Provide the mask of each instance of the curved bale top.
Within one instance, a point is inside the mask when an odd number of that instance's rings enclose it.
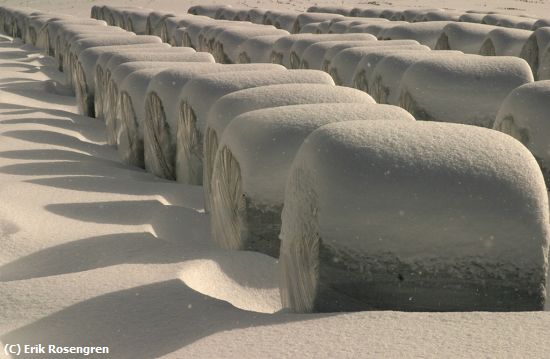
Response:
[[[519,57],[521,53],[522,49],[533,32],[529,30],[514,29],[506,28],[498,28],[497,28],[488,33],[480,49],[479,54],[486,56],[512,56]]]
[[[347,48],[368,46],[371,41],[340,41],[328,41],[315,43],[306,48],[300,60],[300,68],[322,70],[326,71],[324,64],[325,55],[329,50],[333,49],[338,52]]]
[[[195,15],[199,15],[206,16],[212,18],[216,16],[217,12],[226,7],[228,6],[226,5],[196,5],[189,7],[189,8],[187,12],[190,14]]]
[[[537,20],[524,17],[504,14],[488,14],[484,16],[481,22],[483,24],[488,24],[497,26],[502,27],[523,29],[530,30],[532,29]]]
[[[220,142],[219,150],[214,163],[211,186],[212,192],[211,226],[214,241],[225,249],[253,250],[278,258],[280,245],[279,235],[285,188],[291,166],[297,152],[310,133],[321,127],[330,123],[359,120],[364,121],[415,121],[412,117],[400,108],[374,104],[369,96],[358,98],[359,103],[333,103],[296,105],[262,109],[248,112],[238,116],[229,123]],[[359,97],[362,92],[355,90]]]
[[[177,16],[174,14],[169,12],[157,11],[152,11],[147,18],[146,27],[146,35],[155,35],[160,37],[160,33],[162,28],[163,22],[166,18]]]
[[[176,160],[177,174],[177,181],[192,184],[202,184],[203,164],[203,140],[206,128],[207,114],[213,104],[221,97],[232,92],[248,88],[276,84],[305,83],[327,83],[328,76],[325,72],[310,70],[278,70],[266,72],[254,72],[224,73],[197,77],[187,84],[181,92],[179,103],[181,104],[180,121],[178,125],[178,135],[177,139],[178,151]]]
[[[379,35],[384,31],[390,28],[392,28],[402,24],[407,24],[407,22],[399,21],[389,21],[385,22],[378,22],[371,24],[364,24],[352,26],[348,31],[348,33],[368,33],[376,36],[380,41],[381,37]]]
[[[351,48],[343,50],[333,57],[329,64],[328,61],[324,66],[324,68],[328,68],[328,72],[333,78],[336,84],[353,87],[354,75],[365,57],[370,54],[380,52],[405,51],[412,50],[416,51],[420,50],[431,51],[426,46],[420,45],[396,45],[384,46],[385,41],[380,41],[368,46],[356,48]],[[368,67],[368,62],[364,64]]]
[[[293,163],[286,187],[282,217],[280,261],[280,289],[283,306],[294,312],[377,310],[437,311],[510,311],[542,310],[544,306],[548,242],[548,198],[540,169],[529,151],[517,141],[496,131],[466,125],[404,121],[355,121],[326,125],[311,134],[301,147]]]
[[[460,16],[458,21],[460,22],[475,23],[482,24],[483,19],[486,15],[487,14],[470,13],[466,13],[461,16]]]
[[[418,120],[448,122],[452,122],[492,128],[501,103],[513,89],[533,81],[532,71],[524,60],[512,57],[487,57],[475,55],[462,55],[458,56],[439,57],[417,63],[410,66],[403,76],[401,83],[400,106],[407,110]]]
[[[534,31],[532,34],[527,40],[521,50],[519,57],[524,58],[533,70],[534,77],[538,80],[540,78],[539,74],[540,68],[544,62],[545,55],[549,52],[550,46],[550,27],[543,27]]]
[[[550,27],[550,17],[545,17],[547,18],[542,18],[536,21],[533,25],[532,30],[536,30],[542,27]]]
[[[244,21],[249,21],[256,24],[263,24],[264,19],[265,15],[269,10],[267,9],[257,8],[253,8],[248,11],[248,14]]]
[[[383,31],[377,36],[385,40],[406,39],[410,39],[415,40],[422,44],[434,49],[437,42],[443,31],[444,27],[450,23],[449,21],[433,21],[427,22],[405,24],[396,26]]]
[[[375,65],[373,70],[368,79],[368,92],[374,99],[377,103],[384,104],[399,105],[400,97],[400,87],[402,77],[409,67],[418,62],[431,59],[442,56],[460,56],[462,53],[458,51],[444,50],[438,51],[400,52],[392,54],[388,54]]]
[[[430,11],[425,14],[419,18],[415,20],[419,22],[427,21],[425,22],[442,21],[450,21],[454,22],[459,21],[459,18],[465,13],[460,11],[450,11],[442,10],[444,11],[438,10],[440,11]]]
[[[302,27],[310,23],[314,23],[323,21],[343,18],[343,16],[338,14],[320,13],[306,13],[301,14],[297,16],[292,28],[292,33],[299,33],[301,28]]]
[[[353,34],[324,34],[315,36],[310,38],[304,38],[295,40],[289,50],[290,67],[296,69],[300,67],[300,63],[303,52],[310,46],[313,44],[321,42],[338,40],[343,41],[369,41],[373,42],[377,41],[376,37],[370,34],[362,34],[357,33]]]
[[[463,23],[457,22],[455,23],[451,23],[445,26],[442,33],[437,42],[435,48],[437,50],[458,50],[470,54],[479,54],[482,45],[489,33],[496,28],[495,26],[482,24],[470,23]]]
[[[341,6],[311,6],[305,11],[310,12],[327,13],[331,13],[338,14],[345,16],[350,16],[354,8],[353,7]]]
[[[105,54],[113,55],[119,52],[128,51],[141,52],[155,50],[162,50],[168,48],[169,45],[161,43],[159,38],[159,42],[148,44],[124,45],[99,46],[87,48],[79,53],[76,60],[73,61],[70,79],[71,78],[75,88],[75,92],[77,99],[77,104],[81,113],[94,116],[99,116],[94,109],[95,83],[94,79],[95,75],[97,61]]]
[[[204,140],[203,159],[203,186],[205,197],[205,209],[209,210],[211,206],[210,186],[215,159],[218,149],[218,145],[223,136],[225,130],[232,120],[243,113],[266,108],[306,104],[339,103],[374,103],[371,97],[364,93],[345,87],[336,86],[332,83],[325,84],[284,84],[264,86],[237,91],[221,97],[212,107],[208,114]]]
[[[188,82],[198,75],[212,74],[224,72],[241,72],[282,70],[282,66],[271,64],[240,64],[236,65],[205,64],[167,69],[158,73],[149,83],[145,101],[145,129],[148,133],[144,133],[144,154],[145,168],[157,176],[173,180],[177,178],[176,160],[178,123],[181,109],[179,97],[182,90]]]
[[[506,97],[499,109],[493,129],[503,132],[515,138],[528,148],[537,160],[541,168],[548,187],[550,184],[550,149],[548,139],[550,132],[550,124],[548,120],[548,115],[550,112],[550,81],[537,81],[537,82],[526,84],[515,89]]]
[[[271,54],[274,43],[285,35],[263,35],[261,36],[257,36],[249,39],[240,44],[237,50],[238,54],[238,63],[271,63]]]
[[[151,9],[128,9],[123,11],[123,15],[125,23],[125,29],[132,32],[136,33],[138,35],[147,35],[147,19],[149,15],[153,10]]]
[[[177,28],[181,27],[185,27],[194,24],[204,24],[213,20],[205,16],[185,15],[179,15],[181,16],[168,17],[161,21],[159,25],[161,27],[160,32],[160,36],[163,41],[168,43],[173,44],[174,40],[174,32]]]

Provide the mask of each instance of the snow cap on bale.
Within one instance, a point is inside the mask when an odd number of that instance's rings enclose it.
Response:
[[[542,27],[550,27],[550,17],[546,17],[548,18],[542,18],[536,21],[533,25],[532,30],[536,30]]]
[[[540,169],[529,151],[516,140],[492,130],[456,124],[397,121],[358,121],[326,125],[312,133],[303,144],[294,161],[286,187],[282,216],[280,266],[281,280],[280,289],[283,306],[295,312],[373,310],[446,311],[525,311],[542,310],[544,306],[548,242],[548,197]]]
[[[438,10],[440,11],[430,11],[425,14],[417,20],[418,22],[427,21],[425,22],[444,21],[451,21],[455,22],[459,20],[460,16],[464,15],[464,12],[456,11],[445,11]]]
[[[316,129],[329,123],[357,120],[415,120],[405,111],[394,106],[375,105],[369,97],[366,102],[352,103],[334,103],[297,105],[269,108],[247,112],[233,119],[226,128],[214,162],[211,186],[212,193],[211,212],[213,238],[222,248],[258,251],[275,257],[279,256],[280,243],[278,238],[281,222],[281,210],[283,205],[285,186],[293,159],[301,145],[308,135]]]
[[[468,13],[466,13],[461,16],[460,16],[458,21],[460,22],[475,23],[481,24],[483,19],[484,18],[486,14]]]
[[[488,34],[490,32],[496,28],[495,26],[472,23],[451,23],[445,26],[441,35],[435,47],[436,50],[457,50],[471,54],[479,54],[480,49]]]
[[[365,19],[353,18],[353,20],[348,20],[332,22],[332,23],[329,27],[328,33],[335,33],[335,34],[339,33],[341,34],[350,32],[349,30],[355,26],[360,25],[369,25],[390,22],[386,19]]]
[[[403,75],[410,66],[420,61],[427,60],[441,56],[449,56],[451,55],[460,56],[461,51],[440,50],[442,51],[421,51],[417,52],[413,51],[407,52],[388,53],[374,66],[374,70],[367,79],[367,84],[368,92],[374,99],[378,103],[384,104],[399,105],[400,86]]]
[[[181,16],[177,16],[166,18],[162,23],[161,27],[160,36],[164,42],[173,44],[173,40],[174,32],[177,28],[181,27],[185,27],[194,24],[204,24],[205,22],[209,22],[212,20],[210,18],[202,16],[188,15],[183,15]]]
[[[542,27],[533,32],[531,36],[527,40],[522,48],[519,56],[528,62],[533,71],[535,79],[539,79],[539,71],[544,62],[544,58],[549,51],[550,47],[550,27]],[[545,65],[546,67],[550,65]]]
[[[360,65],[364,64],[369,65],[363,59],[370,54],[383,52],[386,53],[397,51],[429,51],[428,47],[421,45],[407,45],[385,46],[378,46],[386,41],[381,41],[367,47],[353,48],[343,50],[333,57],[332,60],[324,65],[328,70],[329,74],[333,77],[335,83],[339,85],[352,86],[356,70],[360,68]]]
[[[212,18],[214,18],[217,12],[221,10],[223,8],[227,6],[228,5],[197,5],[189,7],[188,12],[189,14],[206,16]]]
[[[546,182],[550,187],[550,144],[548,140],[550,133],[550,123],[548,119],[550,111],[550,81],[537,81],[537,82],[526,84],[515,89],[508,95],[501,105],[493,128],[496,130],[509,134],[518,140],[529,149],[539,163],[545,177]]]
[[[193,184],[202,184],[202,178],[203,138],[206,127],[206,118],[211,106],[221,97],[229,93],[247,88],[276,84],[295,83],[327,83],[329,76],[324,72],[312,70],[276,70],[278,71],[258,72],[225,73],[196,77],[183,88],[180,98],[181,109],[178,130],[177,176],[178,181]]]
[[[238,63],[270,63],[271,61],[270,57],[274,43],[281,38],[287,35],[264,35],[251,38],[245,41],[239,45],[238,51]]]
[[[355,47],[368,46],[371,41],[335,41],[318,42],[313,44],[306,48],[301,58],[300,68],[324,70],[323,66],[324,62],[323,62],[325,55],[329,50],[334,49],[339,52],[347,48]]]
[[[480,49],[479,54],[486,56],[514,56],[519,57],[523,47],[529,38],[533,33],[532,31],[528,30],[505,28],[498,28],[497,28],[488,33]]]
[[[437,42],[445,26],[449,24],[449,21],[433,21],[427,22],[405,24],[396,26],[385,30],[377,36],[385,40],[406,39],[412,39],[417,41],[422,44],[434,49]]]
[[[371,24],[364,24],[352,26],[347,33],[369,33],[375,36],[379,39],[381,39],[380,35],[386,30],[402,24],[408,24],[407,22],[399,21],[389,21],[385,22],[378,22]]]
[[[124,16],[126,21],[126,29],[135,33],[139,35],[146,35],[146,30],[147,19],[152,10],[148,9],[135,9],[133,10],[127,10],[123,11]]]
[[[296,19],[291,32],[294,33],[299,33],[302,26],[310,23],[314,23],[322,21],[331,20],[338,18],[343,18],[343,16],[338,14],[318,13],[301,13]]]
[[[179,98],[180,93],[185,85],[196,76],[202,74],[212,74],[221,72],[266,71],[283,68],[278,65],[272,64],[254,64],[222,65],[214,63],[172,68],[160,72],[152,78],[148,85],[145,106],[145,114],[144,141],[144,159],[146,169],[158,176],[169,179],[176,179],[176,171],[175,166],[178,123],[181,109]]]
[[[324,34],[311,38],[297,39],[292,45],[290,49],[290,66],[295,69],[299,68],[302,56],[305,50],[310,46],[316,43],[327,41],[333,41],[337,40],[342,41],[367,41],[376,42],[376,38],[370,34],[360,34],[357,33],[353,34]]]
[[[402,79],[401,83],[400,106],[409,111],[416,119],[420,120],[461,123],[486,127],[492,127],[501,103],[512,90],[526,83],[534,82],[531,70],[524,60],[513,57],[489,57],[474,55],[456,56],[440,57],[418,62],[409,67]]]
[[[274,26],[279,29],[282,29],[288,32],[292,32],[296,19],[301,13],[302,12],[290,12],[286,13],[280,14],[274,18],[273,25]]]
[[[289,35],[287,31],[265,27],[259,24],[258,26],[234,27],[228,29],[220,33],[215,39],[214,44],[213,54],[217,62],[229,64],[234,63],[238,63],[240,46],[244,42],[255,37],[266,35],[276,35],[280,36]]]

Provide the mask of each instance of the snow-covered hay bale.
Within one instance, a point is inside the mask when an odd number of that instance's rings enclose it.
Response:
[[[315,43],[311,45],[304,51],[301,59],[300,60],[300,68],[308,69],[325,70],[323,66],[325,54],[330,50],[333,49],[338,52],[348,48],[366,46],[368,46],[371,41],[327,41],[325,42],[321,42]]]
[[[228,6],[226,5],[197,5],[189,7],[188,12],[189,14],[196,15],[206,16],[212,18],[216,16],[217,12],[226,7]]]
[[[359,70],[360,71],[365,68],[368,69],[374,68],[374,64],[371,66],[371,62],[363,61],[366,57],[372,54],[384,53],[385,54],[397,51],[430,51],[428,47],[421,45],[412,45],[378,46],[386,41],[379,41],[376,45],[365,47],[347,49],[340,51],[337,55],[333,57],[330,63],[326,62],[326,67],[336,84],[358,88],[362,88],[354,86],[354,79]]]
[[[176,168],[177,180],[186,183],[198,185],[202,184],[203,165],[203,141],[207,114],[213,104],[221,97],[231,92],[248,88],[276,84],[299,83],[332,83],[327,74],[321,71],[307,70],[276,70],[278,71],[227,73],[223,73],[198,77],[189,82],[184,88],[181,93],[179,102],[181,106],[177,137],[177,148]]]
[[[496,131],[457,124],[397,121],[357,121],[326,125],[311,134],[300,148],[292,166],[286,188],[282,217],[280,261],[281,274],[280,291],[283,306],[294,312],[372,310],[442,311],[521,311],[542,310],[544,306],[548,242],[548,200],[542,176],[534,158],[519,142]]]
[[[216,19],[221,20],[240,21],[241,19],[240,17],[242,12],[246,13],[249,9],[248,7],[234,6],[226,6],[222,8],[216,13]]]
[[[339,14],[345,16],[350,16],[354,8],[353,7],[335,6],[311,6],[306,10],[307,12],[322,13],[330,13]]]
[[[203,28],[198,37],[199,41],[199,47],[200,51],[214,52],[214,43],[218,35],[227,30],[234,28],[257,28],[262,25],[258,25],[246,22],[228,21],[222,20],[224,21],[217,21],[213,24],[206,24]],[[275,29],[276,27],[270,26],[271,29]]]
[[[146,34],[159,36],[162,28],[163,22],[166,18],[176,16],[175,14],[167,12],[154,11],[149,14],[147,18],[146,27]]]
[[[147,19],[152,10],[146,9],[135,9],[133,10],[127,10],[123,11],[124,16],[126,25],[125,28],[129,31],[133,32],[139,35],[147,35]]]
[[[114,100],[108,97],[108,91],[112,73],[116,67],[123,63],[139,61],[174,62],[191,62],[214,63],[213,57],[209,53],[196,52],[189,48],[170,48],[163,52],[145,53],[134,53],[118,54],[111,56],[109,60],[103,68],[96,66],[96,74],[95,78],[96,86],[96,95],[94,99],[94,105],[97,113],[102,113],[104,116],[104,111],[110,106],[109,102]]]
[[[461,16],[460,17],[458,21],[461,22],[476,23],[481,24],[486,14],[468,13],[466,13]]]
[[[242,44],[246,41],[255,37],[266,35],[276,35],[281,36],[289,35],[288,31],[273,28],[269,26],[257,25],[259,26],[233,27],[228,29],[220,33],[215,39],[212,53],[217,62],[221,63],[230,64],[239,62],[240,46]]]
[[[550,27],[543,27],[534,31],[530,37],[527,40],[522,48],[519,56],[528,62],[533,71],[535,79],[539,79],[539,69],[543,63],[543,59],[545,55],[549,51],[550,47]]]
[[[316,38],[320,35],[314,34],[308,34],[296,34],[285,36],[276,41],[273,45],[272,52],[270,56],[271,62],[282,65],[290,69],[290,50],[295,42],[301,39],[311,39]]]
[[[226,128],[235,117],[246,112],[267,108],[293,105],[329,103],[374,103],[371,97],[361,92],[345,87],[340,87],[328,84],[288,84],[263,86],[237,91],[224,96],[213,105],[208,114],[204,140],[203,179],[203,186],[205,197],[205,209],[210,210],[210,187],[215,158],[218,151],[218,144],[223,135]]]
[[[279,236],[285,187],[293,160],[300,147],[309,134],[318,128],[331,123],[354,120],[406,120],[413,121],[412,117],[402,109],[365,102],[358,103],[337,103],[297,105],[269,108],[248,112],[238,116],[229,123],[220,142],[219,149],[214,163],[211,186],[212,192],[211,225],[213,238],[222,248],[257,251],[278,258],[280,245]]]
[[[54,50],[55,42],[59,34],[66,28],[74,26],[84,26],[88,25],[92,28],[97,27],[106,27],[106,23],[98,20],[92,19],[62,19],[58,20],[54,20],[47,23],[43,29],[41,29],[41,33],[38,37],[42,37],[41,44],[43,44],[46,54],[50,56],[54,56]]]
[[[281,14],[280,15],[274,18],[273,25],[274,26],[279,29],[282,29],[289,32],[289,33],[293,31],[294,25],[298,16],[298,15],[302,14],[299,12],[291,12],[287,13]]]
[[[146,96],[145,107],[144,148],[144,159],[146,169],[160,177],[171,179],[176,179],[175,161],[176,155],[176,136],[180,114],[179,96],[183,88],[191,79],[200,74],[211,74],[225,72],[232,72],[269,71],[282,68],[280,66],[271,64],[222,65],[218,64],[193,64],[193,66],[180,67],[167,69],[159,73],[150,81]]]
[[[542,27],[550,27],[550,17],[546,17],[548,18],[542,18],[536,21],[533,25],[532,30],[536,30]]]
[[[409,24],[402,21],[387,21],[385,22],[378,22],[370,24],[362,24],[353,26],[349,29],[348,33],[367,33],[371,34],[375,36],[379,39],[381,39],[380,35],[386,30],[402,24]]]
[[[300,67],[301,59],[304,52],[308,47],[316,43],[328,41],[367,41],[376,42],[376,37],[370,34],[363,34],[355,33],[353,34],[327,34],[319,35],[309,38],[305,38],[296,40],[292,45],[290,49],[290,67],[296,69]]]
[[[182,15],[178,16],[168,17],[161,21],[159,25],[160,27],[160,36],[163,41],[169,43],[173,44],[174,31],[178,28],[182,27],[186,27],[192,24],[196,24],[200,25],[212,22],[212,19],[203,16],[189,15]]]
[[[370,18],[380,18],[382,14],[387,8],[385,8],[377,6],[378,7],[367,7],[357,8],[352,11],[352,16]]]
[[[418,51],[400,52],[391,54],[389,53],[385,56],[375,65],[374,70],[368,80],[368,92],[374,99],[377,103],[384,104],[399,105],[401,79],[409,67],[418,62],[428,60],[442,56],[460,56],[461,52],[455,51],[441,50],[443,51]]]
[[[251,8],[253,9],[249,9],[248,14],[245,20],[245,21],[249,21],[256,24],[263,24],[264,19],[266,14],[269,10],[261,8]]]
[[[327,32],[323,32],[323,30],[321,29],[323,22],[318,22],[320,23],[311,23],[306,25],[301,28],[300,33],[301,34],[316,34],[327,33],[328,31],[328,27],[330,26],[327,26]]]
[[[251,38],[243,42],[239,47],[237,51],[239,55],[238,56],[238,63],[271,63],[271,54],[274,43],[281,38],[287,35],[264,35]]]
[[[526,29],[531,30],[536,22],[538,20],[524,17],[504,14],[488,14],[483,17],[481,23],[493,25],[501,27],[515,28]]]
[[[532,31],[528,30],[505,28],[498,27],[490,32],[489,32],[480,49],[479,54],[486,56],[514,56],[519,57],[524,46],[529,38],[533,33]]]
[[[200,46],[199,37],[204,28],[208,26],[213,26],[216,24],[215,20],[211,20],[210,22],[205,20],[204,22],[196,22],[189,25],[183,28],[179,28],[174,31],[182,31],[183,33],[182,38],[183,36],[183,46],[190,47],[200,51]]]
[[[422,44],[434,49],[437,42],[443,31],[444,27],[450,23],[449,21],[433,21],[429,22],[423,22],[399,25],[394,27],[389,28],[380,33],[378,37],[385,40],[406,39],[412,39],[417,41]]]
[[[409,111],[416,119],[430,121],[451,122],[488,127],[492,127],[501,104],[508,94],[514,89],[522,85],[533,81],[532,71],[524,60],[513,57],[489,57],[474,55],[462,55],[458,56],[439,57],[417,63],[410,66],[403,76],[401,83],[400,106]]]
[[[460,16],[464,15],[464,12],[456,11],[443,11],[439,10],[441,11],[430,11],[428,12],[423,16],[419,19],[416,20],[420,22],[423,21],[429,22],[438,21],[454,21],[452,22],[459,21]]]
[[[338,14],[318,13],[303,13],[297,16],[292,29],[291,33],[299,33],[302,26],[306,25],[306,24],[319,22],[329,20],[333,20],[338,18],[342,18],[343,16]]]
[[[361,19],[353,18],[357,20],[353,20],[335,21],[329,26],[328,33],[341,34],[350,32],[350,29],[358,25],[370,25],[390,22],[386,19],[379,18],[373,19]]]
[[[159,43],[153,44],[144,44],[116,46],[101,46],[88,48],[79,53],[77,60],[74,60],[71,79],[73,79],[77,103],[80,112],[89,116],[100,115],[94,112],[95,81],[94,80],[96,63],[102,55],[107,53],[112,55],[117,52],[130,49],[141,52],[155,50],[159,50],[168,48],[167,44]]]
[[[445,10],[438,8],[414,8],[410,9],[407,9],[402,11],[402,17],[400,20],[408,22],[417,22],[422,21],[423,17],[427,14],[431,12],[442,12]]]
[[[550,112],[550,81],[537,81],[537,82],[526,84],[513,90],[504,101],[499,109],[493,129],[500,131],[512,136],[518,140],[529,149],[537,160],[541,168],[547,184],[550,188],[550,146],[548,140],[550,133],[550,123],[547,116]]]
[[[445,26],[435,46],[435,50],[457,50],[471,54],[479,54],[481,47],[489,33],[496,28],[495,26],[482,24],[454,22]]]
[[[275,9],[271,9],[266,11],[265,10],[261,24],[268,25],[274,25],[276,21],[277,18],[281,16],[286,16],[290,17],[297,16],[303,12],[293,10]]]

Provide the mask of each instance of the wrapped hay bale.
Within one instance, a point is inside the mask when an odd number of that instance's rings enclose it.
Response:
[[[269,26],[258,25],[256,26],[236,27],[232,27],[220,33],[215,39],[212,53],[217,62],[228,64],[239,63],[240,45],[248,40],[259,36],[268,35],[277,35],[281,37],[289,34],[287,31],[273,28]]]
[[[457,50],[471,54],[479,54],[480,49],[486,38],[489,33],[496,28],[495,26],[482,24],[454,22],[445,26],[440,37],[435,46],[435,50]]]
[[[527,61],[533,71],[535,79],[539,79],[539,70],[543,62],[543,58],[550,48],[550,27],[541,27],[533,32],[531,36],[527,40],[521,50],[519,57],[520,57]]]
[[[204,140],[203,177],[203,186],[205,197],[205,209],[210,211],[211,205],[210,186],[215,159],[218,149],[218,144],[225,130],[232,120],[243,113],[268,108],[293,105],[332,103],[374,103],[371,97],[364,93],[345,87],[336,86],[328,84],[289,84],[262,86],[233,92],[220,98],[212,107],[208,114]]]
[[[299,33],[302,27],[310,23],[314,23],[328,20],[332,20],[340,18],[343,18],[343,16],[338,14],[318,13],[303,13],[297,16],[292,28],[291,32],[295,34]]]
[[[352,34],[323,34],[308,38],[298,39],[293,43],[290,49],[290,67],[296,69],[300,67],[301,59],[304,51],[310,46],[316,43],[328,41],[338,41],[336,40],[345,41],[367,41],[376,42],[376,38],[370,34],[365,34],[356,33]]]
[[[519,142],[496,131],[464,125],[405,121],[356,121],[325,125],[311,134],[300,148],[292,166],[286,188],[282,217],[280,261],[281,271],[280,291],[283,306],[294,312],[376,310],[438,311],[521,311],[542,310],[544,306],[548,242],[548,199],[542,176],[534,158]]]
[[[550,81],[537,81],[537,82],[526,84],[515,89],[508,95],[501,105],[496,118],[493,129],[503,132],[515,138],[528,148],[534,156],[539,164],[544,175],[547,186],[550,187],[550,146],[548,140],[548,135],[550,132],[550,124],[548,120],[548,115],[550,112]]]
[[[154,35],[159,36],[162,28],[163,22],[166,18],[176,16],[175,14],[167,12],[155,11],[152,11],[147,18],[146,27],[146,35]]]
[[[529,30],[514,29],[497,27],[497,28],[488,33],[480,49],[479,54],[486,56],[512,56],[519,57],[521,53],[522,49],[533,32]]]
[[[385,56],[375,65],[374,70],[367,81],[368,85],[368,92],[374,99],[377,103],[384,104],[399,105],[401,79],[409,67],[418,62],[428,60],[442,56],[459,56],[463,53],[457,51],[441,50],[443,51],[424,51],[414,52],[416,51],[400,52],[391,54],[389,53]]]
[[[145,168],[159,177],[170,179],[176,179],[175,161],[176,155],[176,133],[180,116],[180,110],[179,96],[183,88],[191,79],[200,74],[211,74],[224,72],[261,71],[269,71],[283,68],[277,65],[271,64],[222,65],[218,64],[201,64],[200,66],[171,68],[163,71],[156,75],[150,82],[147,91],[145,104],[144,135],[144,154]],[[132,138],[139,138],[136,134]]]
[[[215,63],[213,58],[209,53],[196,52],[189,48],[169,48],[169,49],[152,53],[134,53],[130,52],[125,54],[118,54],[111,56],[104,66],[101,66],[101,57],[96,66],[96,73],[94,79],[96,86],[96,95],[94,98],[94,106],[96,113],[100,113],[104,114],[105,109],[108,108],[110,99],[107,95],[110,81],[112,73],[116,67],[123,63],[139,61],[174,62],[196,62]]]
[[[223,73],[198,77],[189,82],[183,89],[180,95],[180,117],[177,129],[177,141],[176,174],[177,180],[181,182],[198,185],[202,184],[203,164],[203,141],[207,114],[213,104],[221,97],[231,92],[248,88],[276,84],[305,83],[327,83],[328,76],[325,72],[310,70],[279,70],[275,71],[256,72]]]
[[[533,81],[532,73],[527,63],[522,59],[511,57],[489,57],[474,55],[462,55],[458,56],[439,57],[417,63],[410,66],[403,76],[401,83],[400,106],[410,112],[417,120],[451,122],[487,127],[492,127],[501,104],[508,94],[514,89],[522,85]]]
[[[281,38],[287,35],[264,35],[251,38],[247,40],[240,44],[238,50],[238,63],[271,63],[271,54],[274,43]]]
[[[433,21],[429,22],[423,22],[399,25],[394,27],[389,28],[378,34],[378,37],[385,40],[406,39],[410,39],[415,40],[422,44],[434,49],[437,42],[443,31],[444,27],[450,23],[449,21]]]
[[[430,51],[425,45],[412,45],[380,46],[372,46],[356,48],[352,48],[343,50],[333,57],[329,64],[327,63],[328,72],[332,77],[336,84],[353,87],[360,89],[362,87],[356,87],[355,82],[356,78],[364,78],[356,75],[362,76],[362,71],[368,71],[375,66],[369,61],[363,61],[366,57],[372,54],[377,54],[381,53],[385,54],[396,51]],[[378,43],[383,43],[386,41],[381,41]]]
[[[269,108],[248,112],[238,116],[229,123],[220,142],[219,149],[214,162],[211,185],[212,195],[211,221],[212,235],[215,242],[225,249],[258,251],[274,257],[279,258],[281,217],[285,194],[285,187],[293,160],[301,145],[311,132],[327,124],[344,121],[363,120],[414,121],[413,117],[397,107],[379,105],[363,101],[359,97],[359,103],[335,103],[298,105]]]
[[[483,20],[483,18],[487,15],[485,14],[470,13],[466,13],[461,16],[460,17],[458,21],[461,22],[476,23],[481,24]]]

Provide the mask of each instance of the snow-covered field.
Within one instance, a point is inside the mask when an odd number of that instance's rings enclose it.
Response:
[[[0,358],[11,358],[4,350],[13,344],[34,344],[68,346],[108,346],[110,353],[96,357],[119,358],[253,358],[276,357],[331,358],[382,357],[484,357],[543,358],[550,356],[550,312],[470,312],[436,313],[381,311],[320,314],[292,314],[282,309],[279,291],[279,262],[273,258],[256,252],[221,250],[211,238],[210,215],[204,211],[203,188],[160,179],[140,169],[123,164],[116,149],[106,143],[106,127],[101,120],[78,115],[76,99],[61,85],[66,79],[52,58],[42,56],[36,48],[0,36]],[[491,10],[515,13],[541,14],[550,10],[550,1],[488,0],[449,1],[423,0],[422,6]],[[0,5],[23,5],[38,9],[89,17],[91,2],[82,0],[5,0]],[[184,13],[189,6],[211,2],[162,0],[137,0],[130,5]],[[303,9],[315,4],[304,0],[290,1],[245,0],[235,5]],[[391,6],[420,6],[416,0],[395,0]],[[62,357],[57,354],[23,354],[19,357]],[[113,0],[110,5],[128,5],[128,0]],[[341,5],[354,6],[362,3],[349,1]]]

